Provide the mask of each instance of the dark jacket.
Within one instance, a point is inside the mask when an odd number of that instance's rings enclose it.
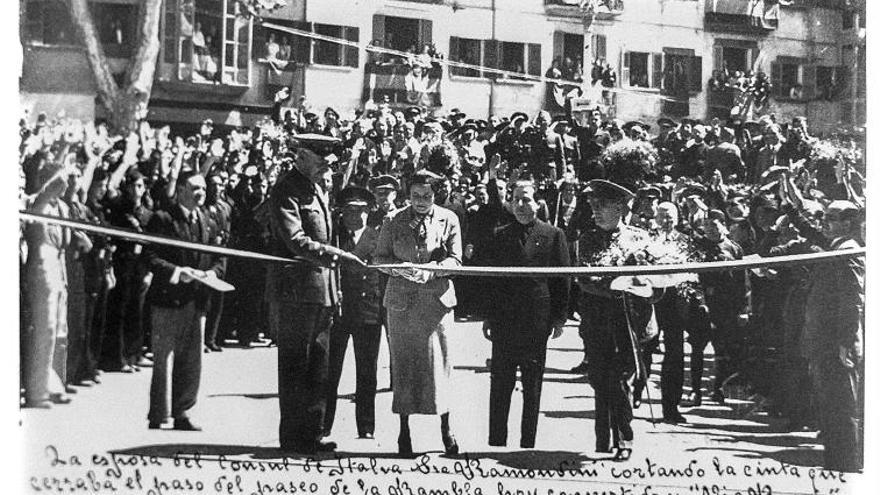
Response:
[[[274,295],[288,302],[315,304],[334,306],[339,300],[339,285],[335,258],[342,252],[332,245],[333,227],[330,207],[320,195],[315,185],[295,168],[278,181],[268,201],[269,221],[271,233],[270,252],[277,256],[300,259],[301,262],[282,265],[268,270],[272,278],[269,285]]]
[[[525,348],[544,345],[554,323],[566,322],[569,301],[570,282],[568,277],[532,277],[526,278],[491,278],[482,292],[486,294],[485,315],[491,323],[493,343],[502,347]],[[537,219],[534,223],[525,226],[516,222],[498,228],[487,246],[486,264],[490,266],[527,266],[531,267],[554,266],[570,266],[568,246],[564,233],[559,229]]]
[[[382,299],[385,281],[382,273],[377,270],[349,263],[341,265],[342,309],[342,321],[346,324],[380,324],[382,320]],[[378,243],[379,231],[375,228],[367,226],[356,243],[350,233],[340,228],[339,235],[341,248],[354,254],[367,263],[372,262],[372,255]]]
[[[839,258],[829,262],[814,265],[810,286],[806,301],[806,311],[804,317],[804,349],[806,357],[814,362],[824,364],[840,360],[841,365],[850,368],[859,364],[862,360],[864,345],[865,263],[864,258]],[[832,249],[854,249],[859,247],[858,243],[851,239],[840,239],[831,244]]]
[[[148,246],[144,252],[146,262],[154,275],[147,298],[152,304],[163,307],[180,307],[194,300],[202,309],[207,300],[209,288],[197,282],[170,281],[177,267],[190,267],[202,270],[212,270],[221,278],[225,274],[226,258],[192,250],[154,244]],[[212,245],[211,238],[215,229],[211,220],[204,210],[200,210],[197,232],[193,232],[189,220],[179,206],[175,204],[164,210],[159,210],[154,213],[146,227],[146,232],[185,241]]]

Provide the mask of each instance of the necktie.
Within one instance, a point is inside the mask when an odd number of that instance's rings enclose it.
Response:
[[[197,241],[200,239],[200,232],[198,220],[198,215],[196,210],[193,210],[190,215],[190,228],[191,234],[193,239]]]
[[[425,244],[427,239],[427,235],[426,216],[420,215],[418,218],[417,237],[420,244]]]

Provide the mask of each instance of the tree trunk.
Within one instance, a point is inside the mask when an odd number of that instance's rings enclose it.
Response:
[[[113,131],[125,134],[137,128],[138,121],[146,117],[146,111],[150,96],[160,45],[158,34],[163,0],[142,0],[138,20],[135,43],[135,53],[129,62],[124,88],[120,88],[114,79],[92,18],[88,0],[69,0],[70,13],[79,33],[87,58],[95,79],[98,100],[109,116],[109,125]]]

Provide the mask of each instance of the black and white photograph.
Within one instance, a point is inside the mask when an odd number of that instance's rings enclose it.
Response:
[[[879,463],[868,337],[872,312],[866,293],[869,158],[868,101],[868,0],[13,0],[6,7],[6,139],[18,173],[7,166],[9,249],[3,300],[20,315],[7,332],[8,392],[10,467],[3,493],[414,495],[853,495],[873,493],[870,465]]]

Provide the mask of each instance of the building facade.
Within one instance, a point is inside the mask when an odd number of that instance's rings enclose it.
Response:
[[[318,112],[329,106],[345,115],[368,101],[386,99],[396,106],[425,105],[441,113],[455,107],[475,118],[524,111],[531,114],[552,105],[554,85],[541,79],[555,62],[572,73],[585,53],[583,18],[577,0],[289,0],[287,7],[265,16],[263,25],[237,17],[235,0],[165,0],[160,53],[148,118],[158,122],[183,123],[207,117],[226,125],[247,125],[268,113],[273,93],[286,85]],[[655,121],[659,116],[705,118],[724,115],[737,102],[729,92],[713,90],[708,80],[726,69],[726,79],[740,72],[764,72],[773,84],[773,95],[761,111],[785,117],[806,115],[817,132],[830,131],[841,125],[864,125],[865,89],[864,15],[847,8],[843,0],[799,0],[784,6],[773,0],[616,0],[600,8],[593,23],[587,58],[606,65],[618,74],[616,83],[602,97],[617,118]],[[87,62],[72,33],[60,0],[22,0],[22,36],[24,63],[21,87],[21,102],[34,112],[66,109],[68,115],[87,117],[101,116],[94,103],[94,89]],[[124,72],[132,47],[138,0],[93,0],[94,19],[114,71]],[[505,71],[504,76],[488,70],[425,65],[424,70],[401,69],[394,53],[435,51],[449,61]],[[382,54],[363,49],[368,44],[383,48]],[[587,89],[587,96],[599,97],[601,89]],[[589,81],[591,66],[579,70]]]

